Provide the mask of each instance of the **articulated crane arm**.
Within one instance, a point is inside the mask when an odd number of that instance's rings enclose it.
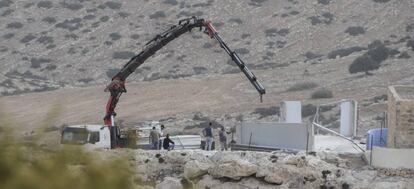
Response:
[[[256,76],[247,68],[245,64],[240,58],[237,53],[230,49],[219,35],[216,30],[210,22],[203,19],[198,19],[195,17],[184,19],[185,20],[180,20],[178,25],[174,25],[168,30],[158,35],[148,42],[139,54],[131,58],[117,74],[112,78],[112,82],[106,87],[105,91],[111,93],[106,107],[106,115],[104,118],[104,124],[108,126],[114,126],[114,117],[116,116],[115,109],[121,95],[126,92],[125,83],[127,77],[132,73],[150,57],[163,47],[186,32],[190,32],[194,28],[199,28],[200,32],[204,27],[204,33],[217,40],[221,46],[237,65],[246,76],[256,89],[260,95],[260,99],[262,100],[262,95],[265,94],[265,89],[257,80]]]

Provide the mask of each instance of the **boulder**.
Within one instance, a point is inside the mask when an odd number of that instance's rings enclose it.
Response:
[[[247,161],[239,159],[236,159],[222,163],[217,163],[208,169],[208,172],[212,177],[217,178],[229,178],[235,180],[239,180],[243,177],[247,177],[252,175],[256,173],[257,169],[257,166]]]
[[[172,177],[166,177],[161,183],[157,184],[155,188],[158,189],[181,189],[183,188],[181,184],[180,180]]]
[[[197,160],[193,160],[188,162],[187,162],[184,167],[184,177],[188,179],[193,179],[202,176],[208,172],[208,170],[212,165],[206,162],[201,162]]]

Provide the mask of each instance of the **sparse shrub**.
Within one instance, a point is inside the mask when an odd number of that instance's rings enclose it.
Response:
[[[287,89],[287,91],[299,91],[311,89],[318,87],[318,84],[317,84],[313,82],[305,82],[301,83],[298,83]]]
[[[0,3],[0,8],[7,7],[9,7],[12,3],[13,5],[13,1],[9,0],[1,0]]]
[[[87,20],[91,20],[95,18],[96,18],[96,16],[92,14],[90,14],[83,17],[83,19]]]
[[[319,5],[320,4],[327,5],[332,1],[330,0],[318,0]]]
[[[249,5],[254,6],[260,7],[263,5],[261,4],[265,2],[268,0],[250,0],[250,1]]]
[[[400,54],[400,51],[396,49],[390,49],[389,52],[390,57],[391,56],[396,56],[394,55]]]
[[[312,93],[311,97],[312,99],[327,98],[331,98],[333,97],[333,93],[330,90],[326,89],[320,89]]]
[[[379,63],[374,61],[371,57],[367,55],[363,55],[355,59],[351,65],[349,67],[349,72],[352,73],[364,72],[368,75],[370,74],[369,71],[377,69],[380,67]]]
[[[10,39],[14,37],[16,35],[13,33],[8,33],[2,36],[4,37],[2,38],[6,39]]]
[[[56,65],[50,64],[46,66],[45,69],[51,71],[56,69],[58,67]]]
[[[317,107],[311,104],[306,104],[308,105],[302,105],[301,111],[303,119],[304,118],[315,114],[316,112]]]
[[[333,14],[329,12],[326,12],[321,15],[308,17],[308,18],[311,22],[312,25],[322,24],[323,23],[328,25],[331,24],[334,19],[334,15]]]
[[[66,3],[64,0],[63,7],[69,9],[73,11],[75,11],[79,10],[83,8],[83,5],[79,3]]]
[[[289,34],[289,29],[285,28],[280,29],[277,33],[281,36],[287,36],[285,35]]]
[[[4,10],[3,14],[0,15],[4,17],[5,17],[9,15],[15,11],[13,9],[9,9],[5,11]]]
[[[15,29],[19,29],[23,27],[23,24],[19,22],[12,22],[8,24],[7,23],[7,28]]]
[[[412,57],[405,51],[406,52],[401,53],[398,57],[400,59],[408,59]]]
[[[0,46],[0,52],[7,52],[8,50],[8,48],[4,46]]]
[[[306,56],[307,60],[310,60],[318,58],[322,56],[321,54],[316,54],[310,51],[309,51],[305,53],[305,58]]]
[[[260,115],[259,119],[267,117],[272,116],[278,115],[280,112],[280,108],[277,106],[271,106],[273,107],[260,108],[256,108],[254,112],[252,112],[252,114],[256,114]]]
[[[265,30],[265,33],[267,37],[273,37],[277,36],[278,30],[276,28],[273,28]]]
[[[134,52],[126,51],[118,51],[113,53],[113,58],[116,59],[129,59],[133,57],[134,55],[135,57],[135,53]]]
[[[52,62],[51,61],[51,59],[43,58],[31,58],[30,63],[31,61],[31,68],[40,68],[41,64],[48,63]]]
[[[56,45],[55,44],[51,44],[45,47],[48,49],[51,49],[56,47]]]
[[[211,6],[214,1],[215,0],[208,0],[207,3],[199,3],[195,4],[192,6],[193,8],[200,7],[204,7]]]
[[[56,19],[53,17],[48,16],[48,17],[43,18],[42,21],[47,23],[50,24],[56,23]]]
[[[177,5],[178,4],[177,0],[164,0],[163,3],[166,4],[173,5]]]
[[[130,14],[131,13],[125,12],[119,12],[118,15],[123,18],[127,18]]]
[[[386,3],[390,1],[391,0],[373,0],[374,2],[379,3]]]
[[[291,15],[297,15],[301,12],[298,11],[295,11],[295,10],[288,13]]]
[[[54,42],[53,37],[47,36],[42,36],[40,37],[36,40],[37,42],[45,45],[51,43],[53,43]]]
[[[102,16],[101,18],[100,16],[100,21],[103,22],[107,22],[109,20],[109,16]]]
[[[365,29],[363,27],[359,26],[350,26],[352,27],[348,27],[345,31],[345,33],[349,33],[347,34],[354,36],[360,35],[365,33]]]
[[[122,36],[118,33],[117,32],[109,34],[109,36],[111,39],[111,40],[115,41],[120,39]]]
[[[249,50],[245,48],[238,48],[240,49],[235,49],[235,50],[238,54],[242,54],[242,55],[250,53],[249,52]]]
[[[165,11],[159,11],[155,12],[155,13],[150,15],[149,17],[150,19],[154,19],[165,18],[166,16],[164,12]]]
[[[406,46],[411,48],[413,52],[414,50],[414,40],[408,40]]]
[[[368,46],[369,49],[367,53],[372,59],[373,60],[379,63],[380,63],[388,58],[389,54],[389,50],[381,41],[377,40],[373,42]]]
[[[105,1],[105,6],[111,9],[120,9],[122,6],[122,4],[118,2],[114,1],[107,1],[106,3]]]
[[[27,43],[31,41],[36,38],[36,36],[30,33],[30,34],[27,35],[20,40],[21,43]]]
[[[207,42],[208,43],[204,43],[203,46],[203,48],[207,48],[205,49],[210,48],[213,46],[212,44]]]
[[[140,36],[137,34],[133,34],[129,37],[132,39],[139,39]]]
[[[242,34],[241,37],[243,39],[245,39],[251,36],[250,34]]]
[[[91,8],[93,9],[87,9],[86,12],[88,13],[97,12],[97,9],[95,8]]]
[[[78,79],[79,82],[85,83],[89,83],[95,79],[91,78],[85,78],[83,79]]]
[[[320,16],[312,16],[307,18],[311,21],[312,26],[313,25],[321,24],[322,22],[320,18],[318,17]]]
[[[196,75],[203,74],[207,72],[207,68],[203,67],[200,67],[196,66],[198,67],[193,67],[193,69]]]
[[[239,18],[233,18],[229,19],[229,23],[230,22],[238,24],[242,24],[244,22]]]
[[[49,9],[53,7],[53,3],[50,1],[41,1],[37,3],[37,7],[40,8],[44,8]]]
[[[78,29],[84,25],[81,23],[82,19],[80,18],[73,18],[71,19],[67,19],[64,21],[55,25],[55,27],[69,30],[69,31],[73,31]]]
[[[77,35],[73,33],[70,33],[65,35],[65,39],[67,39],[70,40],[68,39],[76,40],[80,37],[78,36]]]

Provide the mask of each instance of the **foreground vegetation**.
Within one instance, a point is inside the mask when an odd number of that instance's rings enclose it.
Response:
[[[16,123],[10,120],[9,116],[0,113],[0,188],[15,189],[82,189],[107,189],[116,188],[129,189],[138,187],[133,181],[133,173],[123,158],[107,160],[100,158],[97,152],[86,152],[75,146],[67,146],[63,147],[56,144],[46,144],[41,142],[42,136],[46,133],[35,133],[33,137],[25,137],[24,139],[10,126],[16,126]],[[52,127],[53,120],[58,116],[58,108],[53,108],[51,112],[41,124],[43,128],[48,128]]]

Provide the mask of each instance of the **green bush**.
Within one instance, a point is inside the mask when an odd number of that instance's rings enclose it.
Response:
[[[304,90],[311,89],[318,87],[318,84],[317,84],[313,82],[304,82],[302,83],[298,83],[287,89],[287,91],[300,91]]]
[[[378,69],[380,68],[380,64],[384,61],[390,56],[390,52],[391,50],[385,46],[385,44],[378,40],[373,41],[369,46],[368,44],[368,49],[369,49],[365,54],[355,59],[348,69],[350,73],[352,73],[365,72],[367,75],[370,74],[369,71]]]
[[[333,93],[329,90],[325,89],[320,89],[312,93],[311,97],[312,99],[327,98],[331,98],[333,97]]]
[[[377,69],[380,67],[379,63],[374,61],[370,56],[365,55],[355,59],[348,69],[350,73],[353,73],[364,72],[369,75],[369,71]]]

